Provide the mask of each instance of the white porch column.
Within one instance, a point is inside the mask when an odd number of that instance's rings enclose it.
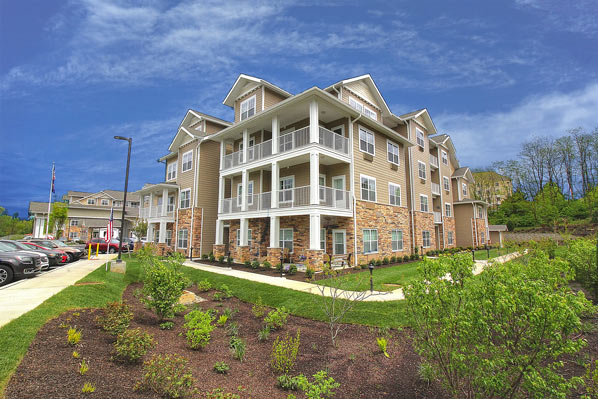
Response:
[[[247,170],[243,170],[242,173],[242,191],[241,206],[241,210],[243,211],[247,211],[248,187],[248,175]]]
[[[222,175],[219,178],[219,185],[218,204],[218,213],[222,213],[223,209],[223,203],[225,188],[225,179]]]
[[[159,224],[159,243],[165,243],[166,241],[166,231],[167,223],[163,221],[162,220]]]
[[[319,154],[316,152],[311,152],[310,155],[310,204],[315,205],[319,205]]]
[[[270,219],[270,243],[269,247],[272,248],[277,248],[279,247],[279,243],[280,221],[280,217],[278,216],[271,216]]]
[[[271,174],[271,208],[276,208],[278,207],[279,175],[279,165],[277,161],[273,161],[271,169],[272,169]]]
[[[278,141],[280,133],[280,126],[278,114],[272,118],[272,137],[271,141],[272,145],[272,154],[277,154],[278,152],[278,148],[279,146]]]
[[[224,224],[222,220],[218,219],[216,222],[216,230],[215,245],[222,245],[223,243],[223,236]]]
[[[240,221],[240,246],[247,246],[248,244],[248,234],[247,236],[248,228],[248,219],[246,218],[241,218]]]
[[[34,228],[33,232],[34,238],[38,238],[41,237],[40,230],[41,230],[40,227],[41,223],[40,222],[40,218],[37,218],[37,216],[34,220]]]
[[[242,158],[244,163],[248,161],[248,152],[249,138],[248,131],[249,130],[245,129],[243,131],[243,151]]]
[[[153,199],[154,199],[153,194],[154,193],[150,193],[149,199],[149,203],[148,218],[152,217]]]
[[[220,142],[220,170],[222,170],[224,165],[224,159],[226,152],[226,141],[224,140]]]
[[[153,237],[154,227],[152,223],[148,223],[147,233],[146,234],[146,238],[148,242],[153,242]]]
[[[162,206],[161,213],[162,211],[162,216],[166,216],[167,212],[168,198],[168,191],[167,189],[163,189],[162,196]],[[159,238],[162,239],[162,237]]]
[[[315,99],[310,102],[309,111],[310,125],[309,123],[310,130],[309,128],[310,136],[310,143],[319,143],[319,117],[318,104]]]
[[[317,250],[321,249],[320,246],[320,234],[321,230],[320,221],[320,214],[310,214],[310,242],[309,249],[313,250]]]

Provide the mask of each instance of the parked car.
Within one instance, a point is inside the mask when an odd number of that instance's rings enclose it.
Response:
[[[21,240],[19,242],[31,250],[40,251],[48,256],[50,264],[50,266],[63,265],[69,262],[69,258],[65,252],[61,250],[48,248],[38,244]]]
[[[85,254],[82,250],[67,245],[57,240],[34,239],[29,241],[29,242],[41,245],[50,249],[57,249],[61,250],[65,252],[69,258],[69,262],[75,261],[81,258]]]
[[[108,253],[114,253],[118,252],[119,246],[119,240],[115,239],[111,240],[108,244],[103,238],[93,238],[92,240],[87,242],[86,245],[88,248],[91,243],[91,250],[93,254],[96,250],[96,248],[99,252]],[[127,243],[123,241],[122,251],[127,252],[129,247]]]
[[[16,251],[12,248],[4,243],[0,243],[0,286],[8,284],[18,278],[35,276],[41,272],[41,259],[42,255],[30,252],[22,251]]]
[[[11,240],[0,240],[0,243],[3,243],[10,247],[16,251],[24,251],[28,252],[35,253],[42,255],[41,260],[41,270],[48,270],[51,264],[56,266],[56,258],[57,254],[51,253],[53,254],[45,253],[49,251],[36,250],[26,246],[22,243],[17,241]]]
[[[126,247],[128,251],[133,251],[136,240],[132,238],[123,238],[123,251],[124,251]]]

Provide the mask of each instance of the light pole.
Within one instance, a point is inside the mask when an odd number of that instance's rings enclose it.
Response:
[[[127,197],[128,183],[129,171],[131,151],[132,142],[132,138],[127,138],[120,136],[114,136],[114,139],[128,141],[128,150],[126,171],[124,191],[124,195],[122,212],[121,219],[121,232],[119,236],[119,247],[118,252],[117,263],[122,262],[121,258],[122,250],[122,244],[124,232],[125,216],[126,201]]]

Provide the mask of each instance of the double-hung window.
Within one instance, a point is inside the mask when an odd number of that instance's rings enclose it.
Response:
[[[378,253],[378,231],[375,229],[363,229],[363,239],[364,249],[363,251],[365,254],[370,253]]]
[[[452,217],[452,208],[450,203],[445,203],[445,216],[450,217]]]
[[[108,206],[109,204],[109,200],[107,199],[101,199],[101,205],[104,206]]]
[[[370,177],[361,175],[361,200],[376,202],[376,180]]]
[[[425,248],[429,248],[431,245],[431,236],[430,231],[422,231],[422,239],[423,247]]]
[[[446,151],[442,150],[441,151],[441,160],[444,165],[448,165],[448,156]]]
[[[250,248],[252,245],[252,231],[253,230],[249,229],[247,231],[247,240],[248,244],[247,244]],[[237,229],[237,233],[236,242],[237,247],[241,245],[241,237],[240,239],[241,234],[241,230],[239,229]]]
[[[280,229],[280,232],[279,245],[281,249],[287,249],[291,252],[293,252],[293,229],[291,228],[288,228],[284,229]]]
[[[70,226],[77,226],[79,225],[79,221],[76,219],[71,219],[70,222]]]
[[[241,102],[240,111],[240,120],[243,120],[248,118],[254,115],[255,114],[256,106],[256,97],[255,95]]]
[[[447,235],[447,243],[448,245],[452,245],[454,244],[454,240],[453,231],[449,231]]]
[[[176,162],[171,162],[173,163],[168,164],[167,169],[167,182],[176,178],[177,164]]]
[[[399,165],[400,163],[399,153],[399,149],[398,145],[390,141],[387,141],[388,161],[394,164]]]
[[[389,202],[391,205],[400,206],[401,204],[401,190],[400,185],[398,185],[393,183],[389,183]]]
[[[359,133],[360,151],[367,153],[371,155],[375,155],[375,141],[373,133],[361,127],[360,126]]]
[[[425,144],[424,135],[423,131],[420,130],[416,128],[416,139],[417,145],[423,149],[425,148]]]
[[[294,176],[289,176],[280,178],[279,187],[279,203],[288,203],[293,201],[294,193]]]
[[[443,179],[443,187],[445,191],[450,191],[450,181],[448,177],[444,176]]]
[[[419,178],[425,180],[426,178],[426,165],[424,162],[420,161],[418,161],[418,174]]]
[[[185,152],[182,156],[182,172],[185,172],[192,169],[192,163],[193,151],[187,151],[189,152]]]
[[[174,210],[175,202],[175,198],[172,194],[171,196],[168,196],[167,208],[167,212],[173,212]]]
[[[320,233],[320,249],[326,251],[326,230],[325,228],[321,228]]]
[[[377,120],[377,113],[371,109],[366,106],[364,106],[363,109],[365,115],[375,120]]]
[[[180,229],[178,233],[178,248],[187,248],[188,244],[188,230],[186,229]]]
[[[467,196],[467,192],[468,192],[467,188],[467,184],[466,183],[462,183],[462,192],[463,196]]]
[[[93,199],[88,199],[87,202],[88,205],[94,205],[96,204],[96,200],[92,198]]]
[[[166,242],[167,246],[171,246],[172,244],[172,230],[167,230],[166,233]]]
[[[403,249],[403,234],[402,230],[394,229],[391,232],[392,251],[402,251]]]
[[[349,97],[349,105],[353,108],[362,113],[363,113],[363,108],[364,108],[362,104],[356,101],[351,97]]]
[[[113,202],[113,206],[116,207],[122,207],[123,203],[124,202],[116,200],[114,201]],[[130,206],[129,201],[127,201],[127,206]]]
[[[186,190],[181,190],[180,195],[180,208],[189,208],[190,206],[190,189],[184,189]]]
[[[428,207],[428,198],[426,195],[420,194],[420,211],[424,212],[428,212],[429,208]]]

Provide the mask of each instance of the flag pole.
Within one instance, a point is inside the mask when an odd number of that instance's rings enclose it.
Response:
[[[43,238],[47,239],[48,235],[48,231],[50,218],[51,204],[52,198],[52,194],[54,182],[55,165],[53,161],[52,168],[51,182],[49,194],[48,209],[47,221],[46,222],[45,237]]]

